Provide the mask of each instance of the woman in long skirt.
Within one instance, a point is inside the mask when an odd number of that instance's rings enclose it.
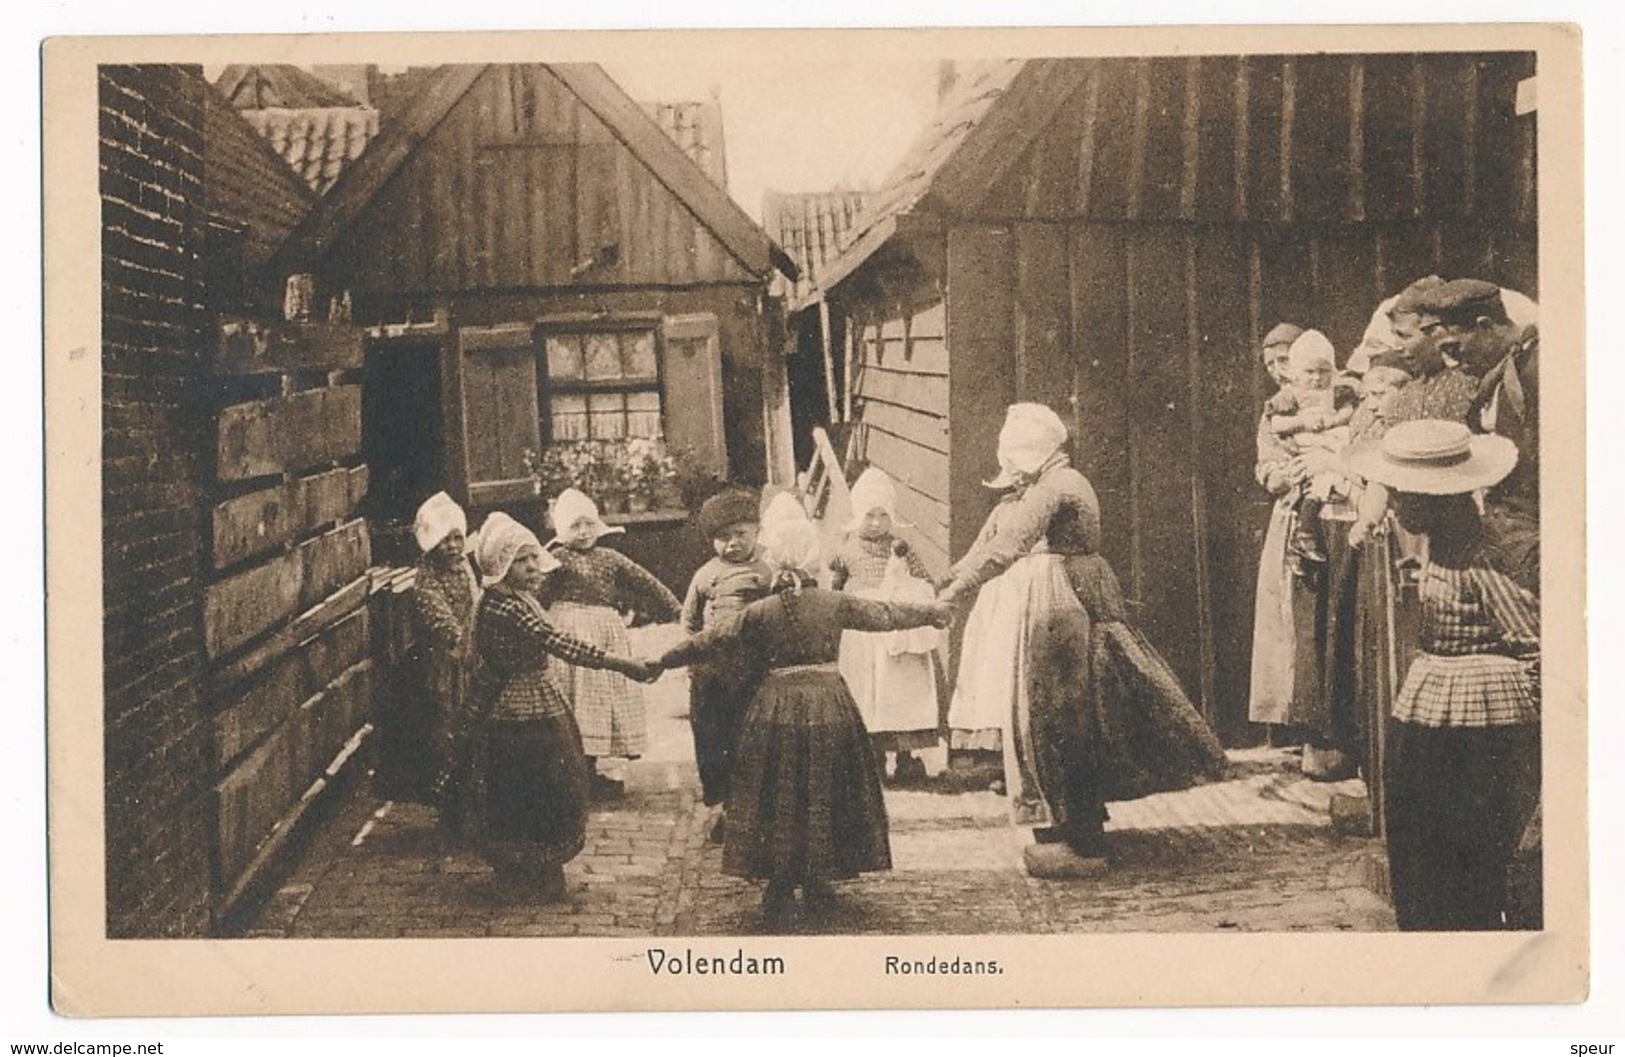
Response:
[[[621,553],[600,544],[602,538],[625,530],[604,524],[592,499],[574,489],[565,489],[553,503],[552,518],[557,536],[548,548],[561,566],[547,581],[544,600],[551,620],[563,631],[613,654],[628,654],[631,646],[622,614],[630,611],[637,620],[660,623],[677,622],[682,605],[669,589],[645,569]],[[637,758],[645,751],[647,731],[646,705],[642,688],[617,672],[564,663],[559,674],[561,687],[580,727],[584,751],[595,768],[593,783],[596,795],[614,797],[624,790],[621,782],[596,772],[596,761],[606,757]]]
[[[1034,403],[1011,405],[999,441],[1000,475],[989,485],[1006,491],[971,550],[954,566],[940,599],[953,602],[981,589],[965,631],[953,708],[1000,721],[1012,819],[1033,828],[1038,844],[1064,844],[1077,858],[1103,858],[1106,802],[1184,787],[1223,771],[1223,750],[1161,657],[1125,620],[1116,578],[1100,553],[1100,513],[1092,486],[1069,463],[1066,428],[1051,409]]]
[[[582,850],[590,795],[590,773],[573,716],[549,670],[550,658],[587,668],[609,670],[647,681],[657,670],[623,654],[611,654],[556,629],[547,620],[533,593],[557,564],[528,529],[498,512],[489,517],[480,531],[477,554],[486,590],[476,615],[474,635],[477,663],[446,787],[453,824],[494,868],[500,890],[547,900],[563,898],[563,865]]]
[[[768,672],[742,717],[726,806],[723,867],[727,874],[767,882],[762,908],[771,919],[788,912],[797,885],[809,912],[822,913],[834,905],[832,882],[891,868],[888,829],[879,769],[864,722],[837,666],[843,629],[878,632],[946,623],[949,609],[940,603],[884,603],[815,587],[821,561],[817,529],[803,518],[774,521],[764,526],[764,557],[776,573],[774,593],[733,617],[673,647],[659,661],[664,666],[686,665],[718,649],[738,649]]]

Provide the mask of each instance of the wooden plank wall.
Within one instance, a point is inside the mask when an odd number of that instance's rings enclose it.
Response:
[[[1032,137],[987,153],[1001,161],[984,185],[960,178],[976,199],[949,203],[956,215],[981,222],[1039,220],[1258,222],[1279,223],[1479,218],[1519,230],[1536,219],[1534,119],[1514,114],[1517,83],[1535,73],[1533,52],[1077,59],[1053,64],[1053,78],[1072,87],[1072,94],[1035,136],[1029,124],[1005,135]]]
[[[979,480],[991,474],[1004,407],[1011,400],[1037,399],[1054,407],[1072,427],[1076,464],[1094,485],[1101,502],[1107,554],[1134,600],[1143,627],[1195,697],[1207,685],[1210,711],[1231,738],[1245,735],[1245,706],[1257,557],[1268,518],[1269,499],[1253,480],[1255,430],[1267,382],[1255,354],[1259,333],[1283,317],[1321,326],[1341,352],[1352,349],[1377,301],[1409,274],[1465,274],[1496,256],[1503,233],[1491,229],[1428,223],[1325,227],[1056,225],[1050,234],[970,229],[964,237],[977,266],[952,287],[948,314],[955,343],[952,382],[951,557],[961,556],[991,506]],[[887,389],[866,366],[864,421],[871,435],[899,414],[878,396],[928,392],[923,386]],[[1050,333],[1071,334],[1064,344],[1050,343]],[[1055,244],[1067,246],[1065,259],[1054,261]]]
[[[854,417],[863,423],[857,453],[862,462],[884,469],[897,483],[899,518],[909,526],[900,530],[934,574],[941,575],[949,564],[950,445],[948,433],[949,397],[945,303],[938,300],[922,304],[874,302],[864,306],[850,324],[855,337]]]
[[[1142,626],[1228,738],[1243,741],[1256,566],[1269,500],[1253,480],[1255,426],[1268,383],[1254,352],[1261,334],[1282,318],[1321,328],[1344,356],[1354,347],[1377,302],[1423,274],[1478,275],[1537,296],[1533,121],[1511,113],[1517,82],[1534,73],[1532,54],[1487,54],[1075,60],[1087,67],[1065,105],[971,201],[961,199],[947,235],[947,328],[952,380],[906,383],[895,365],[865,361],[863,421],[873,450],[905,467],[925,467],[919,420],[897,406],[948,390],[951,429],[949,556],[963,555],[991,505],[979,481],[991,473],[1004,407],[1015,398],[1048,402],[1073,426],[1076,462],[1097,488],[1106,530],[1104,549],[1135,599]],[[858,278],[883,288],[888,275]]]
[[[324,266],[323,289],[351,289],[358,295],[582,286],[677,285],[748,281],[754,278],[664,185],[543,65],[517,64],[491,66],[371,202]]]
[[[204,589],[204,647],[210,661],[207,686],[213,744],[214,887],[220,915],[230,915],[251,880],[275,855],[273,843],[310,803],[313,786],[362,726],[369,711],[373,662],[367,600],[371,544],[366,521],[358,516],[369,474],[359,460],[361,331],[355,327],[318,324],[261,326],[249,320],[226,319],[219,322],[214,388],[222,404],[215,414],[215,466],[206,490],[212,497],[208,554],[211,571]]]

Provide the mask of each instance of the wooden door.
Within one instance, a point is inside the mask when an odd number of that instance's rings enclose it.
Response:
[[[717,318],[709,313],[667,317],[663,322],[664,431],[669,451],[690,453],[700,466],[722,476],[729,470],[724,425],[724,395],[722,385],[720,347]]]
[[[455,492],[470,506],[488,506],[527,499],[532,493],[532,482],[525,464],[525,452],[539,452],[541,444],[537,378],[537,353],[533,326],[529,323],[459,328],[454,354],[448,357],[452,377],[446,391],[455,408],[448,408],[448,474]]]

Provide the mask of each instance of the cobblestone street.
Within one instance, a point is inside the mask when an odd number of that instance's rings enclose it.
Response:
[[[1008,825],[1003,799],[992,792],[887,788],[894,870],[839,886],[840,905],[832,918],[786,928],[816,934],[969,934],[1061,932],[1382,931],[1394,928],[1391,909],[1366,883],[1375,843],[1333,833],[1327,804],[1334,793],[1357,792],[1358,782],[1318,786],[1294,773],[1295,758],[1280,750],[1234,752],[1232,774],[1224,782],[1111,806],[1109,871],[1095,878],[1062,882],[1031,880],[1021,868],[1021,850],[1029,835]],[[650,692],[650,753],[627,768],[626,798],[593,809],[585,851],[568,866],[569,901],[555,906],[497,901],[487,866],[468,852],[445,845],[430,807],[376,800],[362,787],[315,834],[293,872],[245,933],[257,937],[383,937],[741,935],[761,932],[757,886],[721,874],[721,847],[705,840],[714,814],[699,801],[686,716],[687,677],[669,672]]]

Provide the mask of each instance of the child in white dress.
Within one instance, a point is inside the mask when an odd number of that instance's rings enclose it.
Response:
[[[936,654],[943,636],[938,628],[924,627],[907,630],[882,632],[844,631],[838,664],[871,736],[877,754],[892,753],[895,758],[894,778],[900,782],[921,781],[928,775],[927,763],[913,753],[939,747]],[[849,536],[830,563],[832,588],[871,600],[893,602],[930,602],[935,592],[923,564],[905,541],[894,536],[896,488],[884,471],[873,467],[865,470],[852,489],[852,517],[847,526]]]

